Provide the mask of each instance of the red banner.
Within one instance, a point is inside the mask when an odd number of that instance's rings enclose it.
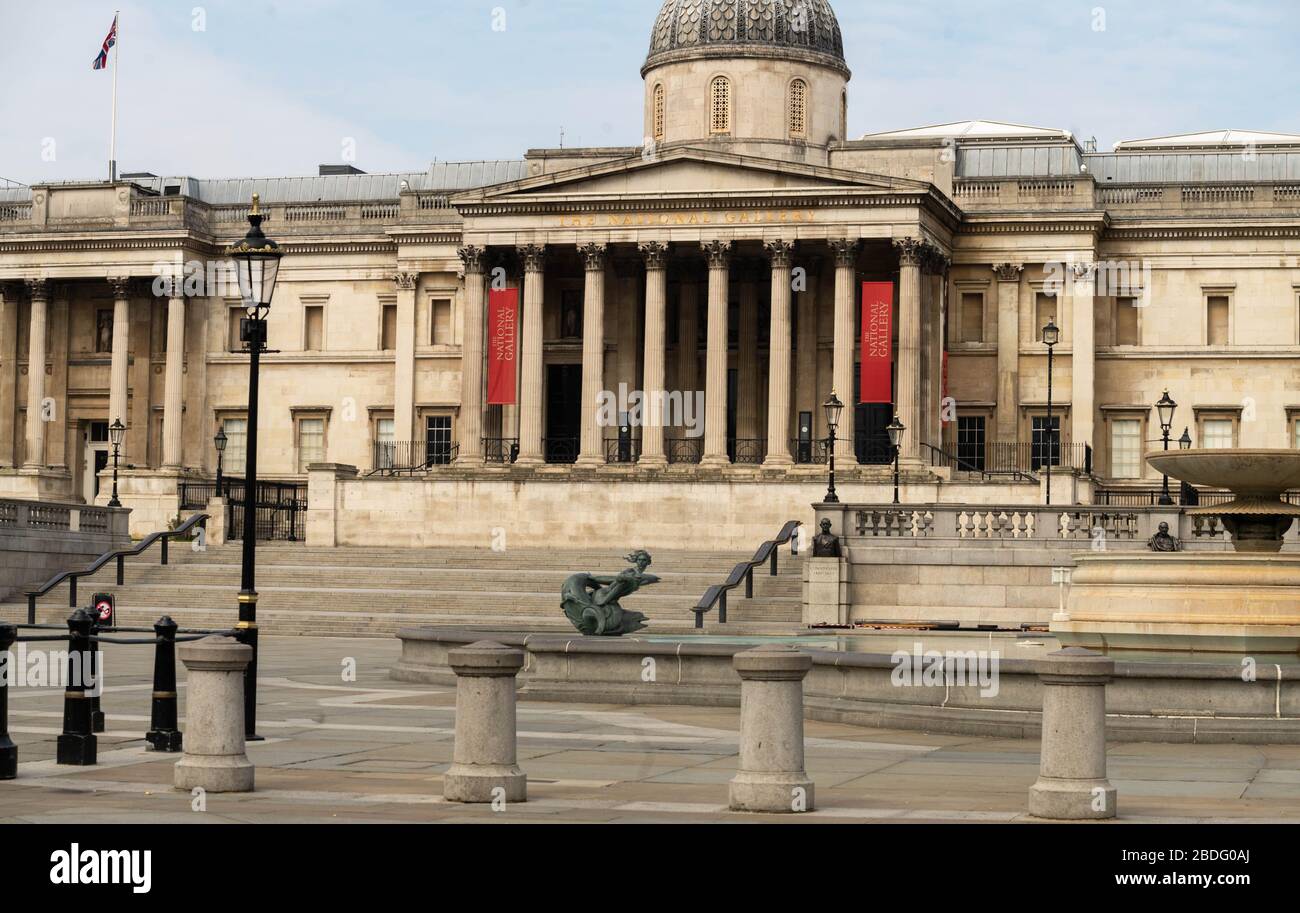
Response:
[[[864,282],[862,288],[862,321],[860,402],[864,404],[893,404],[892,374],[893,354],[893,312],[894,284],[890,282]]]
[[[518,289],[502,289],[489,291],[487,350],[488,380],[488,405],[515,405],[517,401],[518,322],[519,310]]]

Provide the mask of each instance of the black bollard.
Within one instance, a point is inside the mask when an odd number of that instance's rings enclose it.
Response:
[[[98,640],[89,640],[90,663],[89,670],[95,677],[92,683],[91,693],[86,696],[90,706],[91,732],[96,733],[101,733],[105,731],[105,716],[101,708],[102,682],[99,681],[99,673],[102,659]],[[97,612],[93,610],[88,613],[91,620],[90,635],[93,639],[100,634],[100,624]]]
[[[65,691],[63,730],[57,741],[57,765],[87,766],[96,764],[96,738],[92,731],[91,706],[87,693],[85,667],[91,661],[90,634],[92,619],[84,609],[78,609],[68,620],[69,633],[68,674]]]
[[[182,735],[178,728],[175,640],[179,625],[170,618],[165,616],[153,625],[157,636],[154,670],[151,727],[145,737],[153,751],[176,752],[182,751]]]
[[[11,665],[9,652],[17,637],[17,628],[12,625],[0,625],[0,683],[0,780],[11,780],[17,777],[17,747],[8,734],[8,691],[10,679],[16,672]]]

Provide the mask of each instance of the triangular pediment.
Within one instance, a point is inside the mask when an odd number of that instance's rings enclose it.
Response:
[[[824,192],[840,189],[852,193],[872,192],[925,193],[930,185],[920,181],[690,147],[675,149],[651,156],[636,156],[500,184],[454,196],[452,205],[494,202],[500,203],[573,197],[585,199],[674,197],[683,195],[764,193],[805,191]]]

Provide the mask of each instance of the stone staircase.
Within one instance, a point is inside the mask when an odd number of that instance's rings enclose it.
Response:
[[[401,627],[424,624],[485,625],[517,630],[573,631],[560,610],[560,588],[569,574],[584,571],[612,575],[626,566],[620,550],[514,549],[501,553],[480,549],[395,550],[379,548],[312,548],[268,543],[260,545],[257,553],[258,623],[266,635],[345,636],[391,636]],[[116,594],[119,626],[145,626],[168,614],[183,627],[222,629],[236,622],[241,552],[237,543],[193,553],[184,543],[174,543],[169,567],[150,560],[127,561],[124,587],[116,587],[114,565],[79,581],[80,603],[87,604],[95,591]],[[693,607],[708,587],[724,580],[734,565],[747,557],[732,552],[656,551],[651,569],[663,582],[626,599],[626,607],[645,613],[652,623],[646,634],[677,634],[694,630]],[[790,557],[788,546],[780,552],[780,575],[771,578],[765,566],[755,570],[755,599],[743,599],[743,586],[729,594],[729,625],[718,625],[715,612],[706,617],[707,632],[737,634],[788,631],[800,624],[801,561]],[[38,600],[38,622],[57,623],[69,616],[67,584]],[[0,620],[25,620],[26,606],[20,591],[0,606]]]

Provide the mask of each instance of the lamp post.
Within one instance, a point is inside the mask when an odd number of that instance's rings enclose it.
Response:
[[[258,631],[256,621],[257,594],[255,584],[256,541],[258,404],[260,356],[266,349],[268,316],[283,251],[263,233],[259,194],[254,194],[248,219],[250,227],[244,239],[228,248],[227,254],[235,264],[240,292],[248,316],[241,320],[240,337],[250,355],[242,553],[239,607],[238,639],[252,648],[254,656],[246,668],[244,693],[246,739],[261,740],[256,734],[256,682],[258,655]]]
[[[1054,349],[1060,339],[1060,331],[1051,316],[1048,325],[1042,330],[1042,340],[1048,349],[1047,390],[1047,412],[1046,495],[1046,505],[1051,506],[1051,495],[1052,469],[1054,458],[1055,428],[1053,418],[1053,381]]]
[[[1189,428],[1185,426],[1185,431],[1179,441],[1180,450],[1189,450],[1192,446],[1192,441]]]
[[[1172,400],[1166,388],[1161,399],[1155,405],[1158,413],[1162,432],[1163,446],[1164,452],[1169,450],[1170,437],[1173,419],[1178,404]],[[1172,506],[1174,502],[1170,494],[1168,474],[1164,474],[1162,494],[1158,502],[1160,506]]]
[[[835,455],[836,433],[844,407],[833,390],[830,397],[823,405],[828,431],[829,483],[828,491],[824,502],[830,504],[839,503],[835,483]]]
[[[113,477],[111,498],[107,505],[111,508],[122,508],[118,493],[118,478],[120,449],[123,442],[126,427],[119,418],[115,419],[109,430],[110,441],[112,446],[113,466]]]
[[[217,458],[216,481],[216,490],[215,494],[217,498],[221,498],[223,490],[223,467],[224,453],[228,444],[228,437],[222,427],[214,437],[214,446],[218,455]]]
[[[900,505],[900,484],[899,461],[901,449],[901,441],[906,429],[896,415],[892,422],[886,429],[894,452],[893,469],[894,497],[892,502],[896,505]]]

